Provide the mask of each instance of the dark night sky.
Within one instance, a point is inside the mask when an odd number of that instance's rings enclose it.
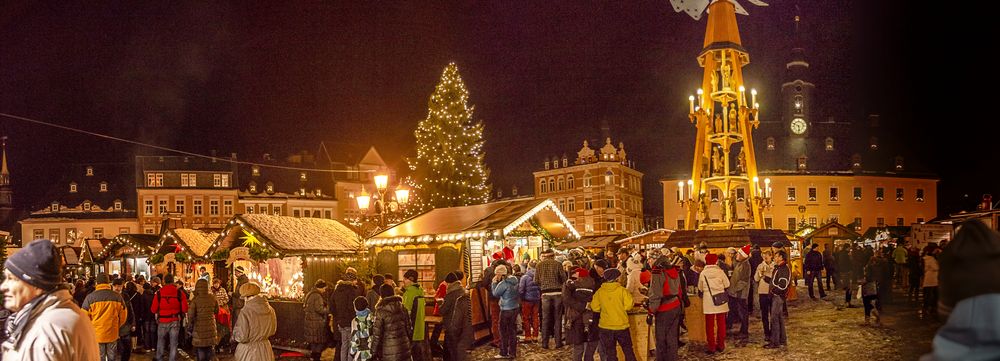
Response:
[[[508,194],[512,184],[523,190],[531,188],[531,171],[541,167],[543,156],[575,152],[584,138],[599,138],[601,120],[609,122],[616,144],[620,139],[645,176],[646,213],[661,214],[660,176],[682,172],[689,167],[694,131],[686,119],[687,97],[697,86],[702,72],[694,59],[703,42],[705,18],[698,22],[671,10],[668,0],[606,3],[573,1],[487,2],[302,2],[294,4],[134,2],[6,5],[0,13],[0,111],[197,152],[237,152],[243,158],[316,149],[321,140],[375,145],[391,160],[413,153],[413,129],[426,115],[427,100],[447,62],[457,61],[479,119],[485,121],[487,164],[492,170],[492,182]],[[800,2],[807,35],[807,55],[819,96],[814,117],[862,120],[868,113],[878,113],[928,166],[942,176],[940,206],[944,212],[967,206],[961,195],[1000,194],[997,183],[975,176],[997,172],[983,160],[999,158],[986,133],[944,124],[973,123],[960,118],[976,105],[954,113],[945,108],[957,101],[958,80],[972,68],[951,66],[960,44],[946,40],[969,29],[924,22],[936,9],[920,8],[909,2],[851,0]],[[126,161],[136,153],[150,150],[0,118],[0,129],[8,135],[16,199],[21,206],[38,201],[60,164],[96,161]],[[744,70],[749,84],[760,91],[765,116],[778,96],[789,51],[795,2],[774,0],[769,8],[745,4],[752,16],[738,16],[744,45],[751,53],[751,64]],[[946,160],[941,154],[962,156]]]

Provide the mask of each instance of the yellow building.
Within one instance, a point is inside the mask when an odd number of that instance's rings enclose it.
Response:
[[[534,172],[534,193],[536,199],[552,199],[561,211],[583,236],[611,234],[629,234],[643,230],[643,210],[642,181],[643,173],[635,170],[627,158],[623,143],[619,143],[618,148],[613,145],[610,137],[606,137],[604,146],[595,151],[586,139],[572,164],[567,156],[546,159],[542,170]]]
[[[237,170],[236,163],[224,157],[209,159],[198,157],[176,156],[137,156],[135,165],[136,173],[136,191],[138,199],[138,221],[143,233],[150,234],[159,234],[163,220],[169,219],[179,220],[175,227],[198,229],[221,229],[224,225],[237,211],[238,191]],[[230,157],[235,161],[235,153]]]
[[[758,128],[753,130],[754,148],[758,169],[759,185],[770,198],[770,207],[765,208],[762,216],[765,228],[793,230],[802,222],[818,226],[834,219],[845,225],[851,224],[860,232],[875,226],[905,226],[934,219],[937,214],[937,177],[906,156],[906,145],[893,136],[899,129],[887,129],[881,125],[878,115],[870,115],[866,122],[847,122],[831,118],[821,120],[813,114],[814,102],[818,101],[814,83],[810,82],[803,41],[796,41],[786,66],[787,77],[781,88],[779,116],[762,118]],[[664,224],[669,228],[684,229],[685,208],[680,203],[679,181],[683,187],[685,199],[690,197],[691,191],[686,184],[691,175],[685,174],[661,179],[664,192]],[[706,190],[706,198],[710,201],[709,214],[713,224],[724,213],[721,206],[726,197],[717,188]],[[739,187],[736,191],[736,210],[738,221],[748,220],[749,191]],[[795,17],[796,38],[800,35],[799,17]]]

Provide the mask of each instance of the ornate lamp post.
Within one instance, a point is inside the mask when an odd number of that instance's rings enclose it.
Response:
[[[372,220],[375,222],[376,227],[373,233],[383,229],[387,226],[386,216],[392,217],[400,215],[403,209],[409,201],[409,188],[402,184],[395,186],[393,192],[388,192],[389,188],[389,175],[383,173],[373,176],[376,189],[374,194],[368,194],[363,185],[360,195],[355,197],[359,208],[363,214],[362,218],[366,217],[369,209],[371,209],[376,217]]]

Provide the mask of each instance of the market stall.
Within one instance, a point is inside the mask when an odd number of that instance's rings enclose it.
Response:
[[[152,274],[175,274],[175,279],[182,280],[187,288],[193,289],[195,281],[200,277],[199,268],[204,266],[212,278],[218,273],[211,259],[206,257],[208,248],[214,243],[219,236],[218,232],[180,228],[170,228],[164,227],[161,232],[158,243],[154,246],[155,252],[149,259],[149,263],[152,268]],[[224,276],[224,271],[220,273]]]
[[[666,241],[675,231],[673,230],[660,228],[655,230],[649,231],[614,241],[618,246],[634,246],[640,249],[650,249],[662,247]]]
[[[556,245],[555,248],[564,251],[579,248],[581,248],[593,254],[602,254],[607,251],[615,252],[620,247],[619,240],[623,239],[627,236],[623,234],[611,234],[609,235],[603,235],[585,236]]]
[[[343,224],[335,220],[318,218],[302,218],[261,214],[235,215],[227,224],[219,236],[206,250],[206,255],[215,260],[223,260],[225,269],[229,277],[234,277],[233,272],[236,267],[244,267],[247,277],[261,285],[262,293],[267,297],[279,320],[276,334],[271,339],[273,348],[308,352],[301,326],[303,318],[302,298],[311,285],[319,278],[333,283],[339,280],[348,266],[355,267],[360,274],[366,274],[367,259],[358,234]]]
[[[494,255],[519,263],[529,258],[535,260],[543,249],[562,241],[571,241],[579,238],[579,234],[551,200],[517,199],[477,205],[434,209],[409,219],[370,238],[364,242],[374,256],[376,272],[393,274],[399,277],[408,269],[418,270],[418,281],[427,295],[432,298],[437,285],[451,271],[462,270],[467,276],[467,285],[473,285],[480,280]],[[473,302],[473,322],[476,340],[490,336],[486,294],[473,287],[471,291]],[[428,302],[428,307],[433,307],[433,303]]]
[[[83,249],[82,247],[62,246],[57,248],[59,253],[62,257],[63,263],[67,274],[71,274],[81,276],[86,274],[85,268],[81,263],[81,254]]]
[[[887,246],[890,242],[895,243],[898,239],[903,239],[911,233],[911,227],[907,226],[884,226],[882,227],[869,227],[859,239],[863,246],[871,246],[877,249]]]
[[[111,275],[117,274],[122,275],[130,274],[137,275],[142,275],[148,279],[151,274],[147,260],[154,252],[154,248],[158,239],[157,235],[141,234],[119,234],[104,246],[102,250],[96,253],[94,260],[104,265],[104,273]]]
[[[859,240],[862,236],[850,228],[835,222],[831,222],[814,229],[808,229],[808,231],[801,234],[796,234],[803,238],[803,246],[806,250],[813,244],[819,244],[819,252],[827,250],[834,252],[843,245],[847,244],[851,244]]]
[[[85,276],[91,277],[97,274],[105,271],[105,266],[103,262],[96,260],[98,254],[101,254],[111,241],[110,239],[96,239],[90,238],[83,241],[81,248],[80,262]]]

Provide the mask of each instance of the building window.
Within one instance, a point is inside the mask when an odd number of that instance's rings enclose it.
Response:
[[[550,166],[549,160],[546,160],[544,163],[544,169],[547,170],[551,167]]]
[[[197,187],[197,173],[181,173],[181,187]]]
[[[879,217],[878,216],[876,224],[877,223],[876,227],[885,227],[885,220],[883,217]]]
[[[569,190],[575,189],[575,185],[574,178],[571,174],[567,178],[567,186]]]
[[[163,173],[146,173],[147,178],[146,187],[163,187]]]
[[[585,210],[592,210],[593,208],[592,200],[590,197],[586,197],[585,200]]]
[[[106,182],[101,182],[99,185],[99,192],[107,192],[108,188],[108,186]]]
[[[904,189],[902,188],[896,188],[896,200],[899,201],[903,201],[904,197]]]
[[[787,220],[787,227],[788,231],[793,232],[796,230],[796,218],[792,217],[788,217]]]
[[[547,181],[544,179],[543,178],[540,182],[540,193],[546,193],[547,191]]]
[[[332,211],[330,210],[325,210],[324,212],[325,218],[330,219],[332,219]]]
[[[548,186],[549,192],[555,192],[556,190],[556,185],[555,178],[551,177],[549,178],[548,179]]]
[[[679,219],[677,220],[676,229],[679,230],[684,229],[685,225],[685,220],[683,219]]]
[[[877,150],[878,148],[878,138],[874,136],[873,135],[870,139],[870,146],[871,150]]]
[[[916,223],[923,224],[924,220],[924,218],[919,217],[916,219]]]
[[[154,207],[153,200],[146,199],[148,200],[144,200],[144,214],[148,216],[150,216],[154,215]]]
[[[92,237],[97,239],[101,239],[104,238],[103,229],[104,228],[93,228],[92,231]]]
[[[853,190],[853,199],[856,200],[861,200],[862,198],[862,188],[860,187],[854,187]]]
[[[817,217],[814,216],[809,218],[809,224],[814,227],[818,226],[817,225]]]
[[[898,171],[902,171],[904,167],[904,161],[903,157],[899,156],[898,156],[896,157],[895,158],[895,169]]]
[[[158,211],[160,215],[163,215],[167,213],[167,209],[168,201],[165,199],[160,199],[158,203]]]
[[[860,154],[853,154],[851,160],[852,164],[852,168],[855,170],[860,170],[862,164],[861,163],[862,158]]]
[[[123,207],[123,205],[121,201],[115,201],[114,204],[114,210],[117,211],[121,211]]]
[[[713,202],[719,202],[719,189],[715,188],[714,188],[710,190],[710,201]]]
[[[216,187],[222,187],[222,174],[216,174],[218,173],[214,174],[213,175],[213,186]]]
[[[827,137],[825,141],[825,150],[828,151],[833,151],[834,149],[834,141],[832,137]]]
[[[861,229],[862,225],[862,218],[860,217],[855,217],[853,222],[855,226],[856,231],[857,230]]]
[[[796,201],[796,188],[792,187],[788,187],[787,190],[787,201]]]
[[[293,217],[300,217],[300,210],[298,209],[293,209]]]
[[[37,229],[33,231],[33,240],[42,239],[44,238],[44,230],[40,229]]]
[[[562,167],[567,167],[568,165],[568,158],[565,158],[565,156],[562,160]]]
[[[916,201],[919,202],[923,202],[924,200],[924,189],[920,188],[916,189]]]
[[[307,179],[307,174],[304,172],[300,172],[300,180],[302,181],[306,181]]]
[[[880,187],[877,187],[876,190],[876,201],[883,201],[884,199],[884,188]]]
[[[58,244],[60,239],[60,230],[56,228],[54,229],[50,229],[49,232],[49,239],[54,243]]]
[[[94,175],[93,168],[92,166],[87,166],[85,172],[86,176],[92,176]]]
[[[177,199],[179,200],[175,200],[175,211],[180,214],[183,215],[185,214],[185,200],[181,199]]]
[[[830,197],[830,201],[835,202],[839,201],[839,189],[836,187],[831,187],[829,191]]]
[[[154,234],[154,228],[150,226],[151,227],[145,227],[144,229],[144,233],[147,234]]]
[[[281,206],[279,205],[275,205],[273,208],[273,215],[280,216],[281,214]]]
[[[614,196],[610,196],[610,195],[606,197],[606,208],[614,208],[615,203],[615,199]]]
[[[219,201],[217,200],[210,200],[209,210],[209,214],[213,216],[215,216],[219,215]]]
[[[203,213],[203,201],[199,199],[195,199],[197,200],[193,200],[193,214],[196,216],[201,216]]]
[[[575,199],[573,198],[569,198],[568,201],[568,211],[571,212],[575,212]]]
[[[88,212],[91,211],[92,207],[92,206],[91,202],[87,201],[86,200],[83,204],[83,210]]]
[[[246,212],[247,214],[251,214],[255,213],[255,206],[253,205],[247,205],[246,208]]]
[[[808,200],[811,201],[816,201],[817,199],[817,189],[814,187],[809,187],[808,190]]]
[[[69,192],[72,193],[76,193],[78,189],[77,188],[77,184],[75,183],[70,183],[69,188]]]
[[[838,222],[839,224],[839,216],[835,214],[831,214],[829,217],[829,218],[828,222],[832,223],[834,222]]]
[[[126,234],[130,233],[130,231],[128,227],[120,227],[118,230],[118,234]]]
[[[249,186],[249,192],[252,193],[256,193],[257,191],[256,184],[254,183],[250,183]]]
[[[304,187],[302,188],[300,188],[298,193],[299,193],[300,196],[306,196],[306,191]]]
[[[736,195],[737,201],[739,201],[741,202],[745,200],[745,189],[743,188],[739,188],[737,189],[736,190]]]
[[[605,185],[609,185],[613,184],[613,173],[611,170],[607,170],[609,171],[606,171],[604,176],[605,180]]]
[[[558,183],[557,188],[558,191],[562,191],[564,189],[565,183],[564,183],[565,181],[563,177],[561,175],[558,179]]]
[[[607,230],[610,231],[615,231],[616,228],[615,225],[614,219],[607,219]]]
[[[772,151],[775,150],[775,140],[773,137],[769,137],[766,139],[767,149],[768,151]]]
[[[252,176],[256,177],[259,176],[260,176],[260,167],[255,165],[255,166],[252,167]]]
[[[767,218],[764,218],[765,227],[766,229],[770,229],[773,228],[773,219],[769,217],[765,217]]]
[[[224,200],[223,205],[223,207],[224,215],[228,216],[233,214],[233,201],[231,200]]]
[[[566,201],[563,199],[561,199],[560,198],[558,207],[560,211],[564,212],[567,211],[566,205]]]
[[[50,204],[50,211],[53,212],[58,212],[60,207],[58,202],[54,202]]]
[[[904,226],[904,218],[901,217],[896,219],[896,225],[899,226]]]
[[[585,172],[582,179],[583,185],[583,187],[589,187],[592,185],[591,180],[591,174],[590,176],[589,172]]]
[[[266,185],[266,192],[270,194],[273,194],[274,192],[274,187],[272,183],[268,182]]]
[[[802,156],[797,159],[798,170],[805,170],[807,167],[807,157],[803,156]]]

